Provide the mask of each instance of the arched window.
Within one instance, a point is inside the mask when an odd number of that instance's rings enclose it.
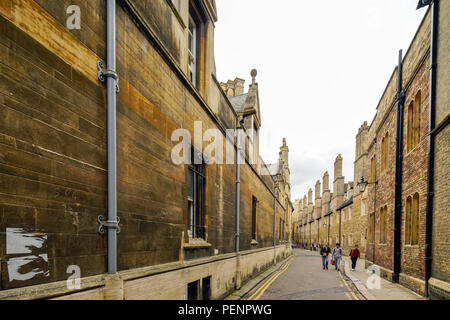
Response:
[[[408,197],[406,201],[406,209],[405,230],[405,243],[411,245],[417,245],[419,241],[419,194],[416,193],[413,197]]]
[[[414,245],[418,245],[419,241],[419,194],[416,193],[413,197],[412,202],[412,213],[411,215],[412,223],[411,232],[412,230],[411,244]]]
[[[384,244],[387,243],[387,206],[384,207],[380,209],[380,243]]]
[[[407,122],[407,152],[408,152],[415,148],[419,144],[420,140],[420,132],[421,112],[422,96],[421,91],[418,91],[413,101],[411,101],[408,107]]]
[[[388,167],[388,162],[389,156],[388,158],[389,152],[389,133],[387,132],[385,136],[382,140],[381,151],[381,171],[384,172]]]
[[[414,129],[413,130],[414,122],[414,101],[411,101],[408,107],[408,113],[407,132],[407,152],[411,151],[413,149],[413,145]]]
[[[414,103],[414,125],[413,123],[414,129],[414,138],[413,136],[414,147],[418,145],[420,140],[420,131],[421,111],[421,101],[422,103],[421,91],[418,91],[415,98]]]

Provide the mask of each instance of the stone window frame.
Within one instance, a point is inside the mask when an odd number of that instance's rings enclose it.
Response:
[[[388,208],[386,204],[384,207],[380,208],[380,216],[379,223],[380,233],[379,244],[382,245],[386,245],[387,243],[387,228],[388,212]]]
[[[389,131],[387,131],[382,139],[381,148],[381,172],[384,173],[386,172],[389,166],[389,141],[390,143]]]
[[[190,242],[201,241],[207,241],[207,222],[205,206],[206,202],[206,185],[207,181],[206,176],[206,164],[202,153],[198,151],[192,146],[190,146],[191,159],[191,164],[188,164],[187,177],[187,220],[186,229],[187,227],[187,232]],[[192,181],[192,197],[190,190],[190,181]],[[190,179],[191,172],[193,177]],[[197,160],[201,158],[201,161]]]
[[[252,244],[257,244],[258,230],[258,226],[257,209],[258,199],[254,196],[252,196],[252,205],[251,220],[252,224],[251,225],[251,234]]]
[[[375,238],[375,221],[376,217],[375,212],[373,212],[369,214],[369,224],[368,237],[367,241],[371,244],[374,244],[376,239]]]
[[[421,137],[420,136],[420,130],[421,126],[420,124],[421,120],[422,102],[422,91],[420,88],[416,93],[414,97],[410,102],[407,109],[407,114],[406,121],[407,123],[406,152],[409,153],[415,149],[419,145]]]
[[[416,192],[412,197],[411,195],[407,197],[405,207],[405,225],[404,240],[405,246],[419,246],[419,236],[420,208],[420,195]]]
[[[193,0],[189,0],[188,19],[188,25],[186,33],[187,37],[187,48],[186,46],[187,54],[186,67],[188,78],[196,89],[201,93],[204,93],[205,81],[206,76],[205,71],[206,58],[209,50],[207,46],[208,38],[207,26],[211,21],[208,14],[198,2]],[[195,44],[195,50],[194,54],[189,53],[189,40],[190,28],[189,26],[192,22],[195,26],[195,34],[193,37]],[[192,57],[192,55],[195,60],[194,76],[192,80],[190,75],[191,69],[189,64]]]

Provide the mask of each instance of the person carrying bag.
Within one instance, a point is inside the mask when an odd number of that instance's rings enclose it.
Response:
[[[322,256],[323,270],[328,269],[328,256],[331,252],[330,247],[329,249],[328,244],[325,244],[320,250],[320,255]]]
[[[334,262],[334,263],[332,262],[333,265],[335,265],[335,270],[340,270],[340,264],[342,257],[342,248],[340,248],[340,244],[338,243],[337,243],[335,248],[333,248],[332,254],[332,258]]]

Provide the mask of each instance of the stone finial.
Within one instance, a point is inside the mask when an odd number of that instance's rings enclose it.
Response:
[[[257,70],[255,69],[253,69],[251,70],[252,84],[255,84],[256,82]]]
[[[310,188],[308,192],[308,204],[312,204],[313,202],[312,200],[312,196],[313,192],[311,188]]]
[[[283,146],[284,146],[288,145],[286,143],[286,138],[283,138]]]

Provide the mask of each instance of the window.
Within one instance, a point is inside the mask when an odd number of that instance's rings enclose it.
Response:
[[[254,197],[252,197],[252,240],[256,240],[257,238],[257,223],[256,208],[258,200]]]
[[[382,172],[386,171],[388,167],[389,153],[389,133],[386,133],[385,137],[382,139],[381,162],[381,170]]]
[[[202,279],[202,299],[205,300],[211,300],[211,276],[207,277]]]
[[[204,223],[205,223],[204,211],[205,185],[206,180],[204,170],[205,172],[205,167],[203,163],[203,157],[201,153],[191,148],[191,164],[188,169],[188,234],[190,238],[200,238],[205,239],[206,235]]]
[[[408,152],[415,148],[419,144],[420,136],[421,107],[422,99],[421,91],[418,91],[414,100],[410,102],[408,107],[407,122],[407,152]]]
[[[371,213],[369,219],[369,234],[368,238],[369,242],[374,243],[374,217],[375,217],[374,213]]]
[[[414,142],[414,147],[418,145],[420,140],[420,126],[421,116],[420,118],[421,112],[421,91],[418,91],[415,98],[414,105],[414,124],[413,122],[414,130],[414,136],[413,134]]]
[[[187,289],[188,299],[186,300],[199,300],[199,282],[198,280],[188,284]]]
[[[367,212],[367,200],[362,200],[361,203],[361,216],[365,216]]]
[[[370,183],[374,183],[376,180],[376,159],[375,154],[371,159],[371,168]]]
[[[196,85],[197,67],[197,27],[195,22],[191,15],[190,17],[189,15],[188,37],[188,61],[189,77],[191,81],[194,85]]]
[[[406,208],[405,231],[405,243],[411,245],[418,245],[419,232],[418,228],[419,224],[419,196],[417,193],[412,197],[408,197],[406,201]]]
[[[387,243],[387,206],[384,207],[380,209],[380,243],[384,244]]]

